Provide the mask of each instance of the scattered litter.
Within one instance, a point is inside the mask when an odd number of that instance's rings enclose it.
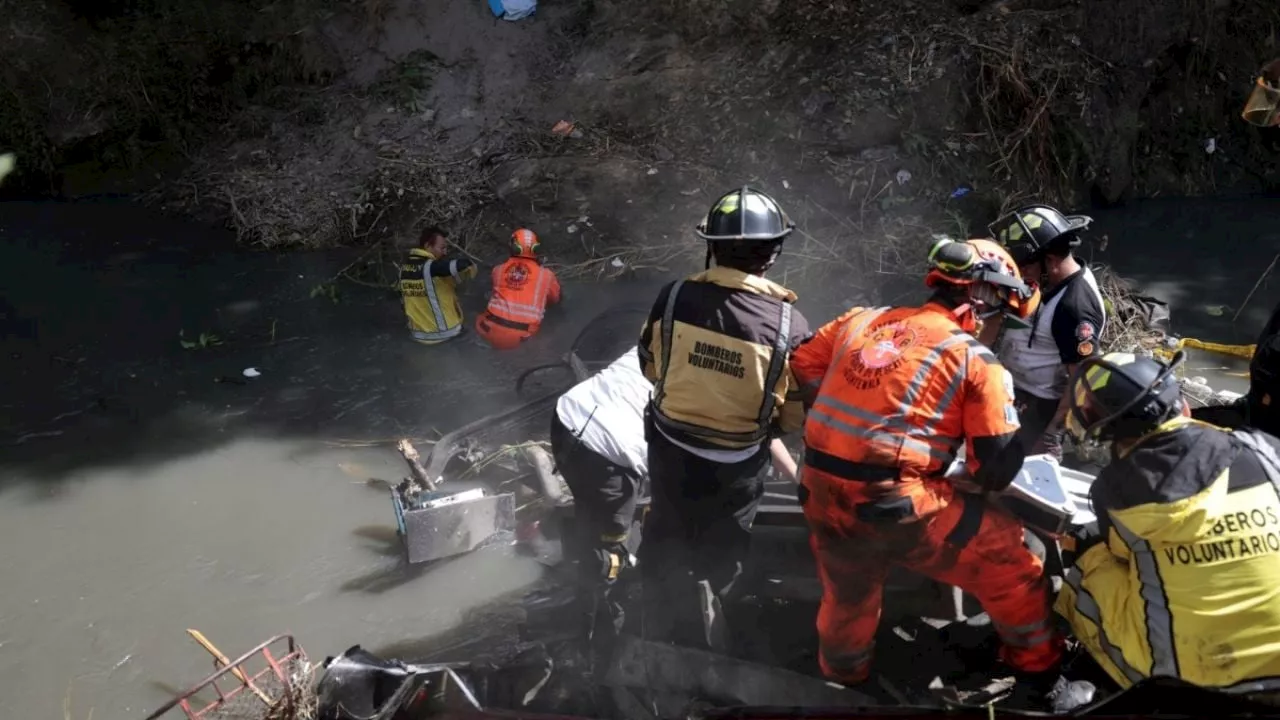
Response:
[[[535,13],[537,5],[536,0],[488,0],[488,4],[491,11],[496,17],[509,21],[516,21],[529,17]]]
[[[573,234],[577,232],[579,228],[576,224],[571,224],[565,229],[569,234]]]
[[[242,374],[246,377],[251,378],[259,377],[261,374],[255,367],[249,367],[244,369]]]
[[[614,257],[611,261],[611,266],[615,268],[625,268],[625,262],[619,257]]]
[[[655,168],[650,168],[647,172],[647,174],[651,176],[654,175],[658,174],[658,170]]]
[[[784,189],[790,189],[790,184],[785,178],[782,182]]]
[[[895,177],[898,184],[900,185],[904,185],[912,179],[912,175],[907,169],[902,169],[897,172]]]
[[[575,127],[573,123],[563,120],[561,120],[553,126],[550,133],[561,136],[568,136],[574,132]]]
[[[1204,310],[1208,315],[1216,317],[1224,315],[1230,308],[1225,305],[1206,305]]]
[[[1216,139],[1211,137],[1204,141],[1204,151],[1208,154],[1212,155],[1216,150]]]
[[[962,197],[972,192],[972,188],[966,185],[962,185],[954,190],[950,195],[950,198],[957,199]]]
[[[577,223],[584,225],[588,227],[592,227],[592,223],[591,223],[588,215],[583,215],[578,218]]]

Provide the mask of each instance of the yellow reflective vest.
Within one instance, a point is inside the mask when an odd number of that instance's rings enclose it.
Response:
[[[457,336],[462,331],[463,315],[456,291],[457,282],[475,277],[477,270],[475,265],[465,260],[439,260],[429,250],[415,248],[411,250],[407,259],[401,264],[399,286],[410,332],[415,340],[427,344],[435,344]],[[433,273],[433,266],[442,263],[448,264],[448,274]]]
[[[1076,636],[1117,683],[1126,688],[1147,677],[1172,677],[1205,687],[1240,693],[1275,692],[1280,685],[1280,440],[1254,431],[1229,431],[1185,418],[1175,418],[1127,448],[1099,474],[1091,492],[1102,541],[1083,551],[1069,572],[1055,609],[1068,620]]]

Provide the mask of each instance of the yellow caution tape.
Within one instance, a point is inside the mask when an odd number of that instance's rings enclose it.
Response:
[[[1203,341],[1193,338],[1183,338],[1177,340],[1175,349],[1195,349],[1248,359],[1252,358],[1256,349],[1256,345],[1230,345]]]

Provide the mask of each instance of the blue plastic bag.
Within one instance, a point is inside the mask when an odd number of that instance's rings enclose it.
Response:
[[[529,17],[535,13],[538,0],[488,0],[489,7],[495,16],[508,21],[516,21]]]

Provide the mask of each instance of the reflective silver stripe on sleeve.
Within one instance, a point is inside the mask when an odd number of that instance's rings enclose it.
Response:
[[[1148,675],[1154,677],[1179,677],[1179,667],[1173,639],[1173,621],[1167,598],[1160,575],[1156,557],[1149,543],[1131,531],[1112,513],[1111,518],[1112,525],[1133,556],[1136,565],[1147,628],[1147,638],[1152,657],[1152,666]]]
[[[763,429],[767,428],[771,422],[776,403],[775,391],[789,356],[792,306],[784,300],[781,304],[778,335],[775,340],[769,365],[762,390],[762,400],[758,418],[758,426]]]
[[[430,269],[434,260],[428,260],[423,267],[423,274],[425,287],[428,303],[435,318],[438,331],[446,331],[447,325],[436,291],[434,280],[430,275]]]
[[[665,395],[665,381],[670,365],[671,349],[673,338],[673,324],[674,310],[678,294],[684,283],[684,279],[674,282],[669,292],[667,301],[662,318],[661,335],[662,346],[661,351],[661,364],[657,369],[659,376],[654,388],[652,398],[655,407],[660,407]]]
[[[1097,629],[1099,641],[1105,654],[1127,679],[1133,685],[1145,679],[1127,661],[1120,649],[1113,645],[1107,636],[1101,615],[1100,609],[1092,595],[1083,586],[1082,575],[1078,567],[1071,567],[1066,574],[1065,581],[1076,593],[1075,611],[1093,622]]]

